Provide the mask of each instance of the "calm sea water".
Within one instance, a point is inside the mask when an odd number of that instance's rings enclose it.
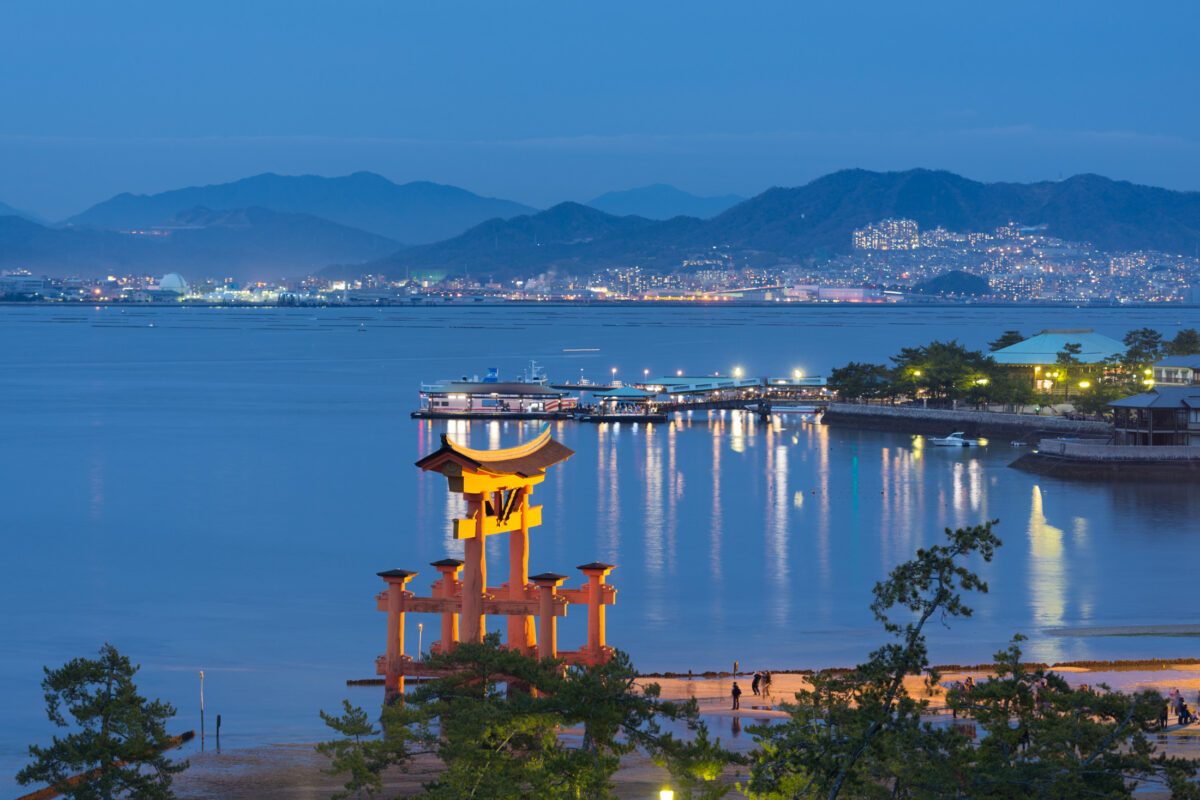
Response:
[[[463,509],[438,475],[422,475],[412,465],[447,431],[474,447],[510,446],[538,432],[537,423],[440,423],[409,420],[419,382],[499,369],[511,377],[534,357],[557,379],[686,373],[743,369],[749,375],[821,374],[852,359],[882,361],[900,347],[950,337],[979,348],[1006,328],[1091,327],[1118,338],[1129,328],[1200,326],[1200,311],[973,308],[445,308],[334,310],[0,307],[0,523],[4,544],[0,607],[0,791],[10,792],[28,743],[49,740],[39,687],[42,665],[57,665],[111,642],[141,665],[140,686],[180,707],[173,730],[199,727],[199,670],[204,669],[209,728],[223,715],[223,746],[315,740],[323,735],[316,709],[333,709],[344,695],[369,704],[380,690],[345,687],[345,679],[373,676],[373,658],[383,650],[384,614],[375,611],[376,572],[393,566],[421,571],[412,586],[424,593],[435,574],[428,562],[461,552],[448,524]],[[1200,623],[1190,566],[1200,561],[1200,493],[1185,485],[1063,482],[1007,469],[1019,452],[1001,441],[979,450],[921,448],[915,437],[786,421],[764,424],[739,412],[712,412],[657,426],[555,424],[554,434],[577,452],[534,491],[545,521],[532,535],[530,570],[576,574],[575,565],[598,559],[616,564],[617,605],[609,611],[609,642],[628,651],[642,670],[815,667],[853,663],[882,639],[867,610],[872,584],[944,528],[999,518],[1004,545],[984,572],[993,591],[972,601],[976,616],[933,634],[935,661],[969,663],[986,660],[1016,632],[1028,634],[1027,653],[1040,660],[1195,655],[1195,638],[1058,636],[1057,627]],[[560,648],[583,645],[586,615],[574,608],[559,630]],[[492,574],[505,574],[503,551],[490,552]]]

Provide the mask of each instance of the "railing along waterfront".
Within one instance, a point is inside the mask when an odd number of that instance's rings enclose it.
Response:
[[[1123,445],[1078,441],[1063,439],[1040,439],[1037,449],[1039,454],[1094,461],[1161,461],[1200,460],[1200,446],[1163,446]]]

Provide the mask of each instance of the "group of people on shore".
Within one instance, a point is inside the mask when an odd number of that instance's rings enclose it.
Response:
[[[1163,700],[1160,709],[1158,721],[1160,728],[1165,728],[1168,724],[1170,712],[1174,711],[1179,725],[1189,725],[1198,720],[1197,716],[1188,706],[1184,699],[1182,692],[1175,688]],[[1196,701],[1200,706],[1200,694]]]
[[[769,697],[771,680],[771,672],[763,670],[754,672],[751,684],[752,691],[755,696]],[[740,709],[740,698],[743,693],[736,680],[733,683],[731,692],[732,700],[732,710],[736,710]]]

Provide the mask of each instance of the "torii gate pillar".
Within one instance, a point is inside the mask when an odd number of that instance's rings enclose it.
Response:
[[[377,573],[387,584],[386,598],[387,608],[387,644],[385,654],[385,685],[388,692],[404,693],[403,663],[405,656],[404,620],[404,596],[412,593],[405,590],[405,585],[418,573],[399,569],[394,569]]]
[[[448,558],[430,563],[442,575],[439,581],[434,587],[434,596],[446,599],[454,598],[461,590],[462,584],[457,577],[463,566],[463,562],[457,559]],[[444,611],[441,615],[441,637],[437,645],[439,652],[447,653],[453,651],[459,640],[459,614]]]
[[[556,619],[557,589],[568,576],[546,572],[530,578],[539,588],[539,636],[537,648],[538,658],[557,657]]]
[[[592,657],[599,663],[603,660],[603,652],[605,645],[605,609],[602,599],[602,587],[605,582],[605,578],[615,566],[598,562],[593,562],[578,567],[588,578],[588,643],[587,647]]]

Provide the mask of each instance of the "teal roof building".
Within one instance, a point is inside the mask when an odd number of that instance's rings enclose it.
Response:
[[[1114,355],[1121,355],[1127,350],[1121,342],[1105,335],[1096,333],[1091,329],[1066,329],[1062,330],[1044,330],[1036,335],[1016,344],[994,351],[991,355],[996,364],[1014,366],[1036,366],[1053,365],[1057,363],[1058,353],[1063,352],[1067,344],[1079,344],[1082,350],[1076,357],[1082,364],[1097,364]]]

